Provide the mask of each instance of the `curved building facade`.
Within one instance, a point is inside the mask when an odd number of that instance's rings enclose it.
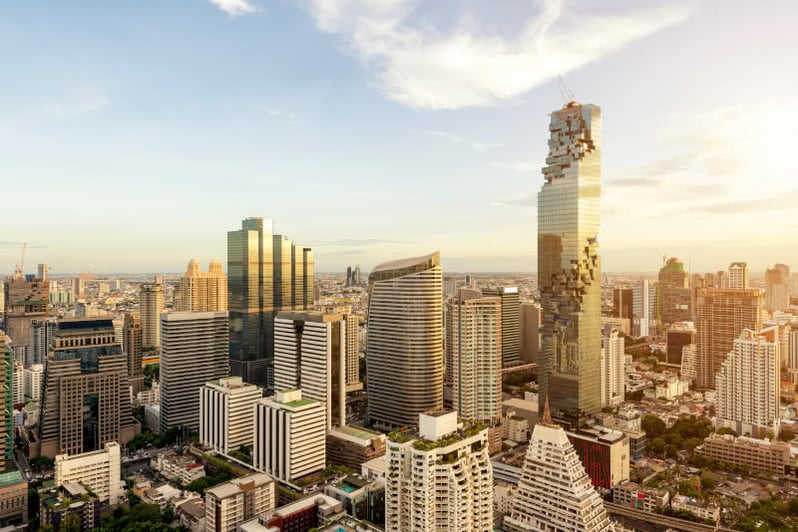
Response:
[[[417,425],[419,413],[443,407],[443,280],[439,252],[425,256],[388,262],[375,267],[369,277],[369,297],[367,347],[367,360],[368,411],[370,420],[374,425],[385,428]]]

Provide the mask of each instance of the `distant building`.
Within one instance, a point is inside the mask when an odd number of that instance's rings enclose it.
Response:
[[[160,430],[162,434],[172,427],[187,426],[195,429],[199,428],[199,390],[207,382],[229,376],[228,341],[229,328],[227,312],[216,312],[186,312],[164,313],[161,316],[162,339],[160,373],[161,398],[160,419]]]
[[[780,375],[778,327],[774,326],[758,331],[744,329],[738,338],[734,340],[733,349],[722,364],[715,379],[717,394],[717,426],[733,428],[737,433],[757,437],[773,437],[778,435],[780,424]]]
[[[146,349],[158,349],[160,346],[160,327],[159,318],[164,309],[164,295],[162,282],[157,282],[161,279],[156,279],[156,282],[150,283],[145,283],[141,285],[139,295],[139,309],[141,321],[142,339],[142,346]]]
[[[685,347],[692,346],[696,343],[696,331],[693,322],[686,321],[676,322],[671,324],[666,333],[666,350],[663,364],[670,366],[674,366],[681,367],[684,353]]]
[[[623,403],[625,391],[625,354],[624,350],[625,338],[619,335],[619,330],[612,328],[606,328],[602,337],[601,366],[601,384],[602,406],[616,406]]]
[[[115,442],[105,443],[104,449],[96,451],[73,455],[62,454],[55,457],[55,482],[58,487],[68,482],[83,484],[90,489],[98,498],[100,502],[106,502],[111,505],[117,505],[124,494],[121,476],[121,459],[120,446]]]
[[[222,269],[222,264],[217,261],[211,261],[207,272],[202,272],[197,262],[193,259],[189,261],[186,273],[180,279],[178,288],[175,297],[174,311],[191,311],[195,312],[228,311],[228,295],[227,278]]]
[[[520,363],[520,319],[521,305],[518,287],[502,287],[497,289],[484,289],[482,292],[485,297],[498,297],[501,301],[501,331],[502,337],[501,342],[502,366],[511,366]]]
[[[214,532],[235,532],[241,524],[251,519],[260,517],[269,518],[274,512],[276,505],[276,483],[270,476],[260,473],[234,479],[206,490],[205,510],[206,530]]]
[[[124,316],[122,340],[123,351],[127,355],[128,371],[131,389],[131,394],[134,398],[144,389],[144,381],[142,364],[143,358],[143,338],[141,316],[139,312],[127,312]]]
[[[657,330],[656,307],[656,283],[652,283],[647,279],[643,279],[633,289],[633,309],[632,336],[639,337],[644,337],[656,335]]]
[[[48,316],[49,288],[48,281],[37,279],[26,281],[21,278],[7,278],[4,284],[4,325],[6,337],[11,339],[10,345],[16,360],[23,363],[31,357],[29,351],[31,347],[31,329],[34,321],[46,321]],[[29,360],[28,365],[32,364]]]
[[[729,265],[728,274],[728,288],[732,290],[743,290],[749,288],[749,272],[747,263],[743,262],[733,262]],[[716,287],[720,287],[720,284],[716,284]]]
[[[388,441],[385,516],[385,530],[406,532],[429,531],[493,531],[493,487],[492,468],[488,453],[488,430],[474,421],[459,427],[456,412],[419,414],[418,430],[407,430],[391,434]]]
[[[301,477],[324,470],[326,448],[325,443],[326,429],[324,404],[317,401],[303,398],[301,390],[278,391],[275,396],[259,400],[255,407],[255,426],[252,456],[254,467],[282,481],[292,482]]]
[[[617,286],[613,288],[613,317],[632,320],[633,316],[633,289],[625,286]]]
[[[418,414],[431,409],[440,409],[443,404],[443,315],[442,272],[439,252],[425,256],[388,262],[375,267],[369,275],[369,301],[367,329],[368,413],[370,423],[379,427],[392,427],[411,426],[418,422]]]
[[[107,318],[67,319],[59,322],[45,371],[40,420],[40,455],[52,458],[59,454],[79,454],[102,449],[107,442],[128,443],[141,429],[132,416],[126,358],[116,338],[112,320]]]
[[[688,283],[688,273],[684,269],[684,264],[678,259],[672,256],[663,266],[659,272],[657,288],[659,293],[657,298],[660,321],[664,324],[668,324],[691,319],[690,305],[691,295]]]
[[[790,289],[789,284],[790,270],[788,266],[783,264],[776,264],[773,268],[767,269],[765,273],[765,309],[770,313],[777,311],[786,311],[789,307],[789,301]]]
[[[251,446],[253,441],[254,419],[254,406],[256,401],[262,398],[262,389],[254,385],[245,383],[240,377],[226,377],[207,383],[199,389],[200,396],[199,405],[199,444],[225,454],[236,451],[242,446]]]
[[[523,363],[536,363],[537,361],[540,344],[541,309],[539,303],[529,302],[522,302],[520,312],[520,361]]]

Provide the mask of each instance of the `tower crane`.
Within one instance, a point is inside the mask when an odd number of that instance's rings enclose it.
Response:
[[[23,273],[25,254],[26,250],[27,242],[23,242],[21,257],[20,263],[16,266],[14,276],[15,279],[23,279]]]

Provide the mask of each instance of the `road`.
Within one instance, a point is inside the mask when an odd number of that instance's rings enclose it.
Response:
[[[722,528],[718,528],[700,523],[696,523],[680,519],[634,509],[626,506],[605,502],[605,507],[610,514],[642,521],[651,524],[663,527],[662,530],[667,528],[687,532],[709,532],[713,531],[728,532],[732,532],[731,529]]]

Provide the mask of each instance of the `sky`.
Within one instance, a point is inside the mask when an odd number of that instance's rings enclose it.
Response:
[[[565,103],[558,76],[577,100],[602,107],[602,224],[599,237],[603,271],[656,271],[664,255],[680,257],[693,272],[724,270],[731,260],[746,260],[754,274],[779,261],[798,269],[796,198],[798,194],[798,111],[794,21],[798,19],[798,3],[790,0],[643,1],[631,0],[295,0],[48,1],[0,2],[0,272],[10,273],[19,262],[22,242],[27,242],[26,273],[45,261],[53,272],[181,272],[189,259],[226,261],[226,234],[251,215],[273,219],[275,231],[314,249],[317,272],[334,272],[359,263],[365,272],[383,261],[440,251],[445,271],[536,271],[536,195],[542,185],[549,113]]]

